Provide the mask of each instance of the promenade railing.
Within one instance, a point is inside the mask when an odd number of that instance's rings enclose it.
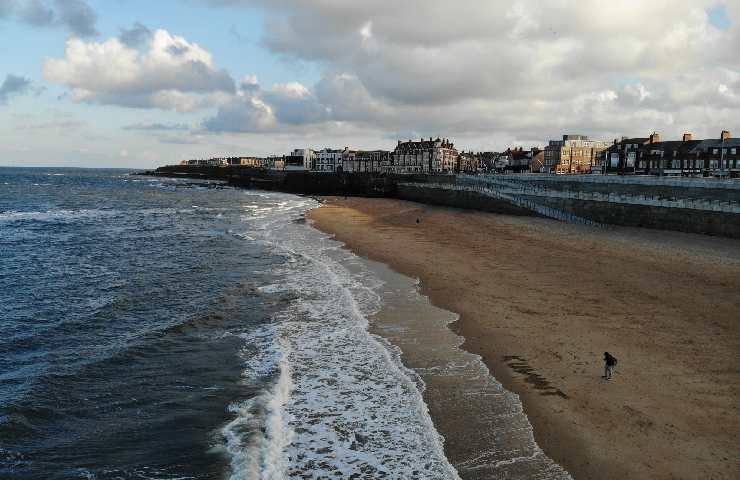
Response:
[[[469,185],[434,183],[403,182],[398,184],[400,186],[405,186],[421,188],[430,188],[454,191],[462,191],[473,192],[485,196],[508,202],[521,208],[532,211],[542,216],[573,224],[585,225],[598,228],[607,228],[607,225],[581,217],[564,210],[555,208],[541,204],[516,194],[511,194],[489,186],[481,185]]]
[[[590,201],[655,206],[670,208],[678,208],[740,214],[740,201],[669,197],[654,195],[632,195],[621,193],[587,192],[546,188],[540,184],[536,185],[532,183],[532,179],[520,178],[508,175],[491,176],[487,175],[474,176],[470,175],[459,175],[457,179],[459,184],[466,185],[484,185],[510,195],[524,195],[532,197],[564,198]],[[535,180],[539,180],[545,177],[539,177]]]
[[[535,180],[544,182],[557,183],[567,182],[576,183],[632,185],[661,186],[719,189],[740,190],[740,179],[727,179],[698,177],[660,176],[646,175],[590,175],[586,174],[578,175],[569,175],[508,173],[496,175],[514,180],[531,181]]]

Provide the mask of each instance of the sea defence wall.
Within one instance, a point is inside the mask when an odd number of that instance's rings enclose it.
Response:
[[[236,166],[232,167],[194,167],[174,166],[161,168],[152,174],[166,176],[223,180],[235,186],[313,195],[389,197],[436,205],[515,215],[536,215],[554,218],[561,221],[591,225],[623,225],[740,238],[740,180],[730,180],[603,176],[499,175],[383,175],[364,173],[331,174],[300,171],[279,171]]]
[[[585,200],[566,198],[538,198],[535,200],[548,207],[572,213],[576,216],[603,224],[639,227],[713,235],[740,239],[740,214],[728,212],[635,204]]]
[[[379,196],[396,197],[396,185],[401,182],[410,182],[454,184],[456,176],[452,175],[430,175],[422,174],[400,175],[382,175],[367,173],[347,173],[341,174],[300,171],[271,170],[242,166],[221,167],[217,166],[184,166],[176,165],[161,167],[153,172],[146,172],[146,174],[179,178],[222,180],[239,187],[281,191],[289,193],[312,195],[363,196],[375,197]]]
[[[503,214],[526,216],[533,216],[538,215],[535,211],[516,205],[506,200],[485,195],[479,192],[467,190],[458,190],[432,184],[426,185],[418,183],[399,183],[396,189],[396,197],[400,199],[435,205],[484,211]]]
[[[520,179],[513,176],[462,176],[457,176],[455,186],[434,187],[453,190],[462,197],[466,197],[466,192],[473,191],[483,195],[505,200],[532,210],[541,215],[575,223],[595,225],[617,225],[641,227],[740,238],[740,182],[730,181],[699,180],[695,183],[690,180],[682,180],[673,185],[666,185],[659,181],[657,185],[650,185],[651,178],[636,187],[618,177],[613,185],[605,178],[598,182],[573,180],[547,180],[552,177],[524,176]]]
[[[717,201],[738,201],[740,194],[740,183],[736,180],[721,180],[709,178],[693,178],[675,177],[596,175],[555,175],[521,174],[519,175],[499,175],[498,178],[513,186],[517,185],[523,187],[555,191],[588,192],[618,195],[639,195],[660,198],[678,198]]]

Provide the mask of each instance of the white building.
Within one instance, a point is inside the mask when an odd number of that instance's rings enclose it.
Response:
[[[261,164],[263,168],[274,170],[285,170],[285,157],[281,156],[270,156],[263,159]]]
[[[349,173],[380,173],[386,170],[391,156],[391,152],[381,150],[365,151],[353,151],[345,150],[343,161],[343,171]]]
[[[284,170],[311,170],[312,168],[315,157],[315,152],[311,149],[294,149],[290,155],[285,156],[285,163]]]
[[[325,148],[315,153],[315,158],[313,162],[312,170],[318,172],[330,172],[334,173],[341,169],[343,164],[343,153],[349,150],[346,147],[342,150]]]

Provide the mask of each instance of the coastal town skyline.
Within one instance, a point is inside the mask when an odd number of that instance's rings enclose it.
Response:
[[[740,6],[733,2],[588,2],[473,2],[469,10],[444,2],[408,2],[401,6],[382,1],[349,5],[342,2],[306,2],[297,7],[289,2],[229,1],[156,2],[48,1],[0,0],[0,32],[16,46],[4,55],[0,81],[0,164],[12,166],[107,166],[148,168],[192,158],[253,154],[260,157],[288,152],[299,146],[392,150],[398,139],[452,137],[461,150],[504,152],[507,148],[541,146],[565,133],[583,134],[603,142],[660,132],[664,138],[679,139],[688,131],[696,138],[716,138],[721,130],[737,131],[740,114],[740,74],[735,46],[740,42]]]
[[[185,175],[201,168],[226,167],[259,169],[263,171],[288,171],[338,175],[359,173],[376,175],[397,174],[446,174],[520,173],[525,172],[548,174],[631,174],[690,177],[703,176],[740,177],[740,139],[733,138],[730,131],[722,130],[718,138],[697,139],[691,132],[684,132],[680,140],[664,139],[657,131],[643,137],[619,137],[610,142],[593,139],[581,134],[564,134],[561,139],[550,139],[544,147],[535,146],[527,149],[520,146],[509,147],[499,152],[484,152],[460,149],[448,138],[432,137],[415,140],[398,140],[394,150],[339,148],[296,148],[288,153],[267,156],[239,155],[184,159],[164,167],[180,167]]]

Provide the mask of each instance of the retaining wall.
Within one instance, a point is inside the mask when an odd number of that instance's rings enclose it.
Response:
[[[457,183],[454,175],[378,175],[358,173],[336,175],[307,172],[275,171],[243,167],[186,167],[174,166],[157,169],[156,174],[183,177],[220,179],[228,181],[233,185],[302,194],[329,195],[386,196],[430,204],[522,216],[537,216],[532,210],[516,205],[505,199],[485,195],[475,191],[459,190],[443,187]],[[718,211],[572,198],[527,195],[525,190],[513,194],[537,204],[562,211],[597,223],[661,229],[740,238],[740,214]],[[663,196],[670,198],[731,202],[740,200],[740,182],[715,180],[585,176],[571,177],[525,175],[497,175],[497,180],[511,181],[547,189],[634,195]],[[419,186],[418,183],[435,183],[439,186]]]
[[[406,185],[398,185],[396,195],[400,199],[435,205],[484,211],[494,213],[524,216],[538,216],[531,210],[519,207],[505,200],[495,198],[471,191],[458,190],[430,187],[422,187]]]
[[[548,175],[535,175],[505,175],[495,176],[499,180],[519,183],[543,189],[635,195],[658,196],[666,198],[679,198],[722,201],[740,201],[740,181],[696,178],[682,178],[587,175],[570,176]]]
[[[554,208],[570,212],[576,215],[604,224],[651,228],[721,236],[733,238],[740,238],[740,214],[702,210],[664,207],[647,205],[629,204],[563,198],[543,197],[531,197],[533,201]]]

